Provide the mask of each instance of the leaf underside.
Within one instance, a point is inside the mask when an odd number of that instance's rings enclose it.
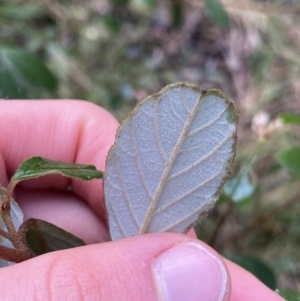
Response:
[[[10,215],[14,226],[17,231],[25,219],[22,211],[18,204],[12,199],[11,198],[10,205]],[[1,236],[0,236],[0,245],[5,247],[14,248],[10,240]],[[2,216],[0,214],[0,228],[6,232],[7,232],[7,228],[5,224]],[[8,261],[1,259],[0,260],[0,267],[3,267],[11,265],[12,263]],[[1,197],[1,201],[5,200],[6,198],[6,191],[2,186],[0,189]]]
[[[109,154],[104,179],[105,204],[107,209],[109,227],[112,240],[135,235],[154,232],[172,232],[185,233],[203,216],[211,209],[217,198],[221,188],[227,178],[235,154],[236,142],[236,128],[238,120],[238,116],[234,106],[220,90],[201,91],[199,87],[183,83],[179,83],[168,86],[158,93],[148,97],[138,105],[125,121],[118,131],[116,141]]]

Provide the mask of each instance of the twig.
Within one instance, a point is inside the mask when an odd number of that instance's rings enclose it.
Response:
[[[16,263],[24,261],[29,259],[33,257],[28,253],[25,253],[25,252],[3,246],[0,245],[0,258],[12,262],[16,262]]]
[[[11,200],[14,189],[18,183],[17,181],[11,180],[6,190],[6,195],[5,200],[2,204],[2,211],[4,211],[10,208],[10,200]]]
[[[9,237],[7,232],[0,228],[0,236],[4,237],[5,238],[9,239]]]

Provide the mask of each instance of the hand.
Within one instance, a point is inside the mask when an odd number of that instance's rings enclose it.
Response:
[[[42,178],[23,182],[17,190],[16,199],[24,211],[26,219],[32,217],[44,219],[61,227],[85,240],[88,246],[50,253],[0,270],[1,300],[30,300],[81,301],[94,300],[117,301],[215,301],[220,300],[241,301],[266,300],[279,301],[283,299],[265,286],[252,275],[238,266],[224,259],[208,246],[196,239],[192,231],[187,235],[166,233],[143,235],[111,242],[104,222],[105,214],[101,181],[96,180],[89,182],[68,179],[58,176],[48,176]],[[23,160],[32,156],[42,156],[50,159],[94,165],[100,170],[104,170],[107,152],[114,141],[118,123],[111,115],[101,108],[87,102],[75,101],[0,101],[0,183],[6,186],[10,178],[18,166]],[[70,184],[73,192],[65,190]]]

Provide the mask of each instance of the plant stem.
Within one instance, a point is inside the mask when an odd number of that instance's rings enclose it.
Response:
[[[7,260],[16,262],[20,262],[36,256],[32,250],[27,246],[26,242],[23,241],[21,233],[19,234],[14,225],[11,216],[10,202],[12,193],[14,188],[16,184],[15,182],[11,182],[10,189],[10,194],[9,199],[8,206],[4,206],[7,201],[7,196],[8,194],[3,187],[0,188],[0,205],[2,204],[0,212],[2,218],[7,229],[7,232],[0,228],[0,235],[10,240],[13,245],[16,249],[12,249],[4,246],[0,246],[0,258],[5,259],[5,256],[10,256],[10,259],[6,259]]]
[[[12,197],[13,192],[15,187],[18,183],[17,181],[11,180],[6,190],[6,195],[5,200],[2,205],[2,210],[5,211],[5,210],[10,208],[10,201]]]
[[[0,228],[0,236],[4,237],[5,238],[9,239],[9,236],[7,232]]]
[[[1,258],[8,261],[18,263],[29,259],[32,258],[31,254],[27,253],[23,251],[17,250],[3,246],[0,245],[0,258]]]
[[[7,228],[9,238],[16,249],[23,249],[24,245],[22,242],[20,242],[18,234],[13,224],[10,214],[10,209],[7,209],[1,212],[3,213],[1,214],[4,222]]]

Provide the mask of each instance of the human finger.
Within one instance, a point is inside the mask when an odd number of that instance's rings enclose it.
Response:
[[[215,301],[227,301],[230,293],[230,280],[223,260],[216,252],[201,242],[178,234],[165,233],[138,236],[107,243],[92,245],[80,248],[50,253],[0,270],[1,292],[1,300],[20,300],[20,296],[26,296],[27,300],[63,300],[85,301],[90,300],[125,301],[194,301],[198,300]]]
[[[17,189],[16,198],[24,214],[25,220],[32,218],[41,219],[51,223],[65,230],[82,239],[86,244],[90,244],[108,241],[111,239],[110,238],[106,224],[102,220],[85,201],[75,194],[69,191],[62,191],[50,189],[37,190]]]
[[[107,111],[91,103],[82,101],[52,101],[48,100],[38,101],[10,101],[0,101],[0,126],[1,130],[0,143],[0,171],[2,184],[8,180],[22,161],[32,156],[41,156],[56,160],[86,164],[94,164],[99,170],[104,170],[106,156],[115,139],[115,135],[118,123]],[[104,207],[102,201],[103,191],[101,181],[95,181],[85,182],[77,180],[71,180],[57,176],[48,176],[43,178],[27,181],[20,185],[29,188],[65,188],[71,184],[74,191],[89,203],[95,211],[104,215]]]
[[[230,261],[231,260],[224,259],[230,274],[232,287],[231,288],[231,294],[230,301],[251,301],[255,300],[260,301],[270,300],[275,301],[281,301],[285,300],[276,293],[267,287],[252,274],[236,264]],[[192,229],[186,234],[191,238],[197,238],[195,231]]]

